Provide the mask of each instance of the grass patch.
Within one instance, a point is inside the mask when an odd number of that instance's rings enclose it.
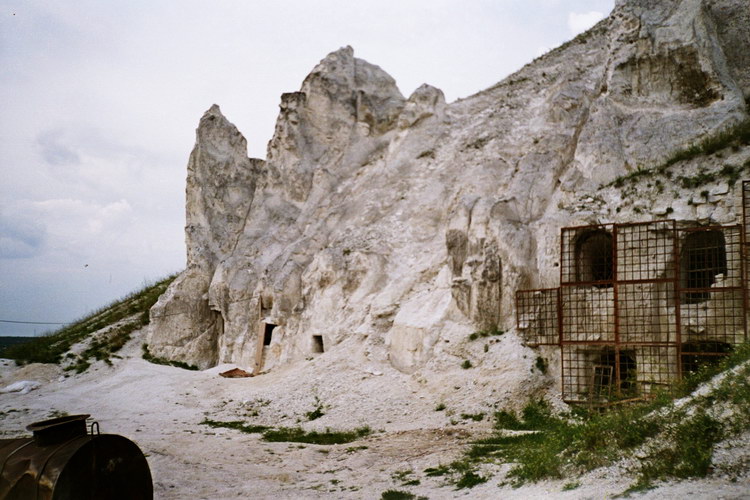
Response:
[[[485,413],[479,413],[473,414],[463,413],[459,415],[461,416],[461,418],[465,420],[481,421],[485,418]]]
[[[567,483],[563,485],[562,491],[570,491],[576,489],[580,486],[580,482],[578,481],[573,481]]]
[[[660,176],[671,179],[674,174],[670,168],[676,163],[689,160],[701,156],[711,155],[729,147],[736,149],[742,146],[750,145],[750,118],[718,132],[674,153],[662,163],[650,168],[640,168],[626,175],[619,177],[603,187],[613,186],[617,188],[621,188],[637,184],[641,179]],[[724,165],[720,170],[710,171],[701,168],[694,176],[679,176],[674,180],[685,189],[694,189],[723,179],[732,187],[750,167],[749,161],[740,166]],[[660,180],[656,179],[655,184],[659,192],[663,191],[663,185]]]
[[[323,445],[342,444],[351,442],[371,434],[372,430],[367,426],[348,431],[335,431],[328,429],[322,432],[314,431],[307,431],[298,427],[293,428],[281,427],[277,428],[259,425],[249,424],[243,421],[219,421],[204,419],[200,424],[215,428],[225,428],[237,430],[244,433],[262,433],[262,439],[269,442],[293,442]],[[348,448],[347,452],[358,449],[366,449],[366,446],[356,448]]]
[[[417,486],[421,484],[421,481],[418,479],[413,477],[413,470],[400,470],[402,471],[397,471],[391,474],[392,480],[400,482],[402,486]]]
[[[461,367],[463,369],[469,369],[473,366],[470,360],[467,359],[462,362]]]
[[[715,444],[750,429],[750,348],[747,342],[716,364],[704,366],[649,402],[618,407],[605,413],[580,409],[568,414],[556,415],[545,401],[530,401],[520,413],[505,410],[495,413],[495,432],[486,438],[472,442],[461,459],[450,464],[424,470],[427,476],[449,476],[453,484],[470,484],[482,463],[514,463],[508,475],[516,484],[575,476],[600,467],[609,465],[640,450],[646,450],[645,458],[641,459],[634,491],[648,488],[656,480],[704,477],[711,471],[711,459]],[[675,406],[672,398],[689,396],[697,387],[721,373],[725,375],[706,394],[693,397],[680,407]],[[507,430],[530,432],[510,435]]]
[[[5,349],[9,347],[14,345],[26,343],[34,339],[34,337],[18,336],[0,336],[0,357],[8,357],[4,355]]]
[[[268,426],[246,424],[244,421],[218,421],[207,419],[205,419],[199,424],[206,425],[212,428],[225,428],[237,430],[244,433],[252,434],[265,432],[270,429]]]
[[[4,356],[15,360],[18,365],[33,363],[60,363],[73,345],[86,339],[99,330],[130,317],[127,321],[93,339],[88,348],[78,356],[77,362],[68,367],[79,373],[86,370],[91,364],[91,359],[109,361],[112,354],[118,351],[129,339],[132,332],[149,323],[148,311],[177,275],[172,275],[154,284],[150,284],[139,290],[98,310],[86,317],[49,334],[34,338],[28,342],[11,346],[5,349]]]
[[[417,496],[409,492],[401,490],[396,490],[390,489],[385,491],[381,495],[381,500],[427,500],[427,497]]]
[[[479,475],[472,471],[466,471],[460,478],[456,483],[457,489],[471,488],[479,484],[486,482],[489,478]]]
[[[451,467],[447,465],[438,465],[437,467],[431,468],[426,468],[424,471],[425,475],[429,477],[434,477],[443,476],[451,473]]]
[[[288,428],[284,427],[266,430],[263,434],[263,440],[271,442],[295,442],[324,445],[341,444],[352,442],[368,435],[372,432],[370,428],[366,426],[349,431],[335,431],[328,429],[322,432],[314,431],[306,431],[300,427]]]
[[[474,332],[468,336],[469,341],[473,341],[481,338],[485,338],[495,336],[499,336],[504,335],[505,331],[495,327],[493,328]]]
[[[315,397],[315,408],[310,411],[304,413],[305,417],[310,421],[315,420],[325,415],[325,407],[322,403],[317,395]]]
[[[199,370],[198,366],[186,363],[181,361],[169,360],[165,358],[155,356],[151,354],[148,348],[147,344],[142,344],[142,358],[150,363],[175,367],[195,371]]]

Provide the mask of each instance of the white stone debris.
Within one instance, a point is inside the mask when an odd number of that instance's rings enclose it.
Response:
[[[0,393],[9,393],[16,392],[20,394],[26,394],[33,390],[37,389],[41,386],[40,382],[28,380],[22,380],[10,384],[1,389],[0,388]]]

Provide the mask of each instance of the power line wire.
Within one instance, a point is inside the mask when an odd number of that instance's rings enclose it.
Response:
[[[8,320],[0,319],[0,323],[24,324],[47,325],[66,325],[72,323],[66,322],[44,322],[24,321],[20,321]]]

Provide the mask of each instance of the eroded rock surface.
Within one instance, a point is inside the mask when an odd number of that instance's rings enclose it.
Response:
[[[656,191],[635,203],[615,189],[599,187],[636,169],[651,166],[693,142],[746,118],[750,83],[748,11],[745,0],[693,0],[656,2],[636,0],[618,3],[611,16],[572,41],[538,59],[490,89],[448,105],[440,90],[425,84],[405,100],[391,77],[378,67],[354,57],[350,46],[329,54],[304,81],[300,91],[282,95],[278,121],[265,161],[246,158],[245,139],[214,105],[201,120],[188,168],[187,223],[188,267],[152,309],[151,353],[208,367],[223,361],[253,368],[261,357],[263,370],[316,355],[322,343],[326,352],[340,350],[367,363],[386,363],[429,384],[443,384],[445,370],[458,369],[459,360],[478,355],[480,384],[513,370],[530,371],[495,343],[484,348],[493,355],[482,358],[463,342],[468,334],[479,329],[513,329],[514,293],[520,288],[555,286],[558,278],[559,227],[610,221],[645,220],[665,213]],[[676,216],[723,223],[737,221],[735,185],[724,190],[703,211],[680,195],[670,206]],[[265,340],[263,323],[277,325]],[[509,394],[521,386],[504,388]]]

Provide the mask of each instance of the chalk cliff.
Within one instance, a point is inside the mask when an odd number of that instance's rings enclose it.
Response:
[[[368,363],[378,363],[440,383],[440,375],[463,359],[474,359],[488,380],[516,368],[518,352],[504,344],[521,344],[513,335],[515,290],[556,285],[559,275],[559,228],[568,225],[671,217],[706,222],[737,222],[737,186],[717,180],[709,186],[711,194],[696,202],[689,189],[666,178],[660,187],[644,184],[636,194],[608,184],[619,176],[656,165],[688,145],[747,118],[750,89],[750,13],[746,0],[619,1],[611,15],[586,33],[539,58],[491,88],[449,104],[440,90],[424,84],[406,99],[383,69],[355,57],[350,46],[329,54],[313,70],[297,92],[282,94],[278,120],[264,160],[247,158],[245,140],[215,105],[200,119],[195,147],[188,162],[186,239],[189,265],[152,309],[149,342],[151,353],[208,367],[224,361],[252,368],[261,360],[263,370],[308,358],[325,349]],[[686,173],[747,162],[750,148],[740,144],[721,159],[687,160],[674,166]],[[496,328],[512,331],[480,352],[463,341],[470,332]]]

